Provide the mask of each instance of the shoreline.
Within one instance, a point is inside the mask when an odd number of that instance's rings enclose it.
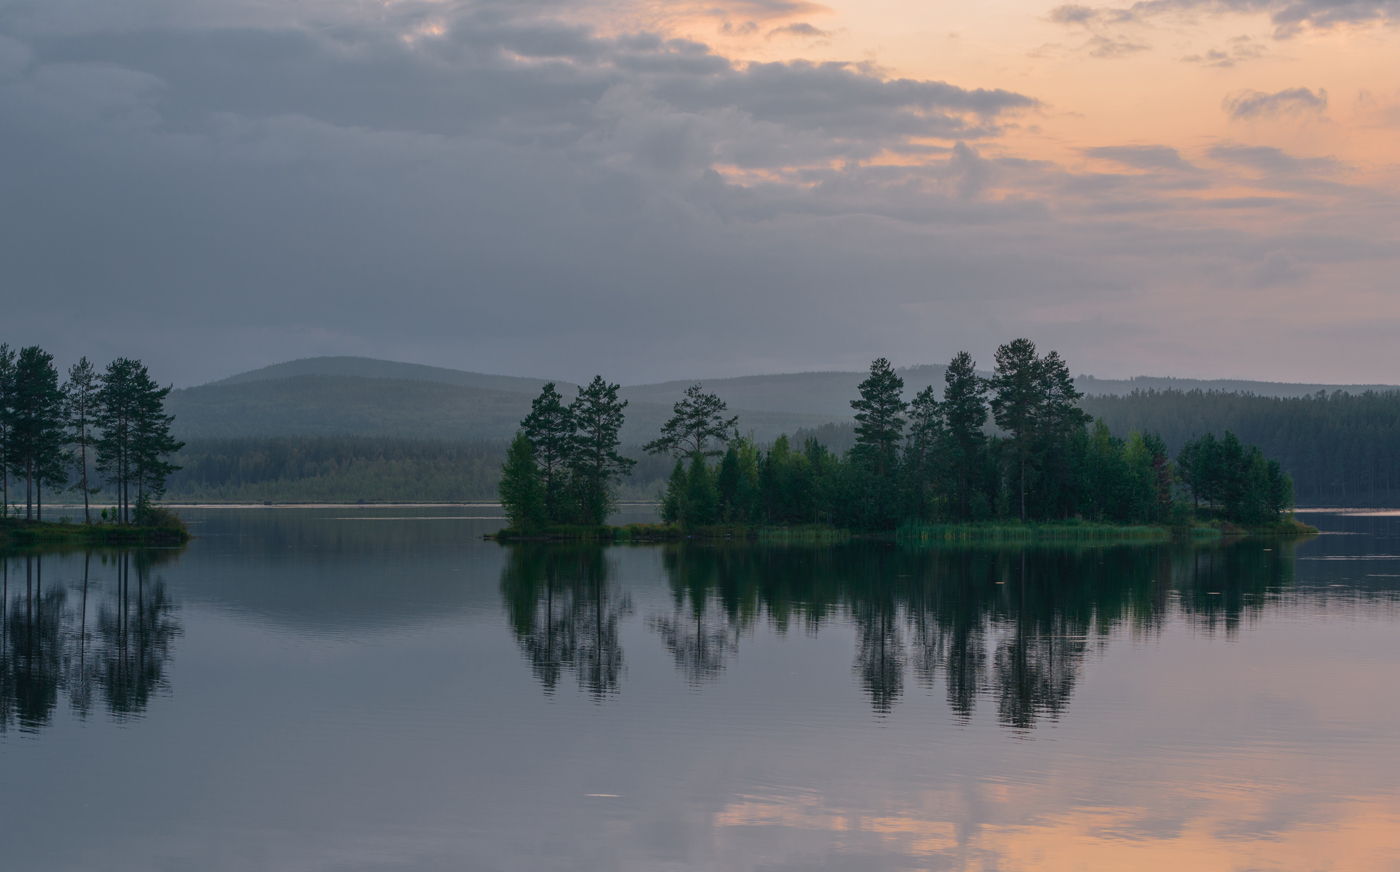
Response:
[[[1116,525],[1075,522],[1021,524],[998,522],[904,526],[892,531],[862,532],[822,525],[784,527],[719,525],[688,529],[666,524],[638,524],[592,527],[556,526],[527,536],[506,528],[482,538],[500,542],[603,542],[628,543],[698,541],[742,541],[802,543],[825,543],[861,540],[926,544],[949,543],[1060,543],[1161,542],[1179,540],[1266,538],[1306,538],[1320,534],[1318,529],[1292,519],[1277,524],[1255,527],[1240,527],[1226,523],[1198,524],[1187,526],[1147,525]]]

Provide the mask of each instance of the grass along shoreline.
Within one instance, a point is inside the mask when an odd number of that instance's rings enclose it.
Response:
[[[911,543],[964,542],[1018,543],[1039,542],[1135,542],[1234,537],[1305,537],[1318,534],[1318,529],[1289,517],[1277,523],[1252,527],[1242,527],[1218,520],[1182,525],[1116,525],[1078,521],[1020,523],[1000,521],[953,524],[909,524],[892,531],[861,533],[828,525],[773,526],[717,525],[689,528],[665,524],[634,524],[618,526],[553,526],[529,535],[507,528],[483,538],[503,542],[563,542],[567,541],[658,542],[693,540],[739,540],[799,544],[826,544],[857,539]]]
[[[89,524],[27,520],[16,518],[0,518],[0,548],[6,547],[54,544],[162,546],[181,545],[193,538],[181,520],[172,513],[164,512],[159,525],[146,526],[106,523]]]

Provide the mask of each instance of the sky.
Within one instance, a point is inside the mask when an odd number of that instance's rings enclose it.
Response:
[[[1400,0],[1151,0],[1102,6],[1030,0],[835,0],[365,2],[320,0],[0,0],[0,342],[43,345],[60,360],[141,357],[160,381],[183,387],[296,357],[349,354],[580,382],[596,372],[623,383],[817,369],[861,369],[879,355],[900,366],[943,362],[964,348],[986,367],[997,344],[1022,335],[1063,354],[1074,372],[1116,378],[1142,374],[1342,383],[1400,382]]]

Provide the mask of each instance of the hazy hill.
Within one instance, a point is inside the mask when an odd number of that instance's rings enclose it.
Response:
[[[1400,386],[1390,385],[1340,385],[1267,382],[1240,380],[1210,380],[1141,376],[1123,380],[1098,379],[1092,376],[1080,375],[1075,381],[1079,390],[1089,396],[1125,396],[1135,391],[1164,390],[1190,391],[1194,390],[1252,394],[1263,397],[1294,398],[1314,395],[1320,391],[1330,393],[1338,390],[1353,394],[1360,394],[1370,391],[1380,392],[1398,390]]]
[[[715,392],[726,401],[732,411],[778,414],[777,419],[749,415],[749,424],[766,432],[770,426],[787,427],[790,415],[803,416],[801,426],[851,419],[850,403],[867,373],[854,371],[820,371],[701,380],[706,390]],[[291,361],[240,374],[189,391],[273,382],[284,379],[317,376],[375,379],[434,384],[534,397],[545,383],[545,379],[497,375],[358,357],[319,357]],[[1273,397],[1297,397],[1340,389],[1357,394],[1369,389],[1395,389],[1381,385],[1334,385],[1226,380],[1199,380],[1148,376],[1119,380],[1080,376],[1075,384],[1089,396],[1126,395],[1136,390],[1193,389],[1250,393]],[[516,408],[506,398],[481,395],[482,408],[473,413],[460,405],[469,402],[465,393],[451,400],[460,407],[450,414],[437,410],[411,411],[400,402],[394,405],[415,424],[383,422],[373,425],[372,435],[399,435],[401,431],[386,432],[385,428],[405,426],[412,432],[421,432],[425,416],[454,431],[470,420],[473,432],[499,434],[484,422],[496,420],[505,408]],[[651,416],[640,404],[654,404],[668,409],[695,379],[624,386],[619,394],[633,403],[633,413]],[[905,381],[907,398],[931,384],[941,393],[945,366],[925,365],[898,370]],[[289,408],[288,412],[302,422],[294,432],[321,432],[308,417]],[[575,384],[555,381],[566,399],[575,394]],[[257,413],[262,426],[273,424],[266,409]],[[336,433],[345,433],[343,421],[337,419],[329,424]],[[256,405],[257,388],[241,401]],[[324,404],[315,416],[327,422]],[[373,415],[366,410],[351,414],[346,415]],[[253,435],[271,435],[273,431],[261,431]]]
[[[174,433],[180,439],[276,436],[335,436],[344,435],[438,439],[509,439],[528,410],[534,392],[502,391],[422,380],[334,375],[300,375],[281,378],[217,383],[171,392],[166,410],[175,416]],[[753,430],[759,439],[770,440],[779,434],[827,422],[827,416],[739,411],[741,430]],[[654,439],[671,410],[670,404],[630,402],[622,437],[626,444],[638,444]]]
[[[493,390],[537,394],[548,380],[535,378],[478,373],[439,367],[350,356],[297,359],[238,374],[209,384],[226,385],[310,375],[344,376],[422,381]],[[561,392],[571,394],[575,386],[565,382],[556,382]]]

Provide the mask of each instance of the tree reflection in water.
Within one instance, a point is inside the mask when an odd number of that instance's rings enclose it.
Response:
[[[818,547],[683,543],[663,546],[662,563],[672,597],[671,612],[649,615],[646,624],[672,655],[681,674],[693,685],[718,678],[733,659],[743,638],[762,621],[782,635],[796,622],[811,634],[836,620],[856,629],[853,673],[878,716],[886,716],[900,702],[909,681],[933,691],[941,680],[949,707],[961,721],[972,718],[981,699],[994,705],[997,721],[1010,729],[1029,730],[1066,710],[1085,662],[1116,631],[1147,638],[1160,632],[1171,612],[1209,632],[1232,634],[1261,610],[1265,601],[1291,584],[1293,542],[1247,542],[1007,549],[966,547],[901,547],[867,542]],[[631,611],[627,598],[610,589],[603,547],[515,545],[502,582],[512,625],[542,684],[552,693],[563,671],[576,670],[581,684],[597,696],[616,691],[622,662],[616,623]]]
[[[513,632],[547,694],[553,694],[565,672],[574,672],[581,687],[599,700],[617,692],[625,664],[618,628],[621,619],[633,613],[629,598],[610,589],[610,567],[601,545],[549,545],[527,543],[510,546],[510,556],[502,573],[501,588]]]
[[[100,585],[94,575],[93,552],[83,554],[82,582],[44,583],[45,554],[0,557],[0,733],[16,726],[23,731],[39,730],[50,723],[65,693],[74,714],[85,719],[100,705],[114,718],[126,719],[143,713],[153,695],[169,690],[165,672],[180,628],[163,580],[150,578],[154,567],[172,554],[164,551],[123,551],[98,554],[98,573],[111,581]],[[21,572],[25,589],[18,589]]]

